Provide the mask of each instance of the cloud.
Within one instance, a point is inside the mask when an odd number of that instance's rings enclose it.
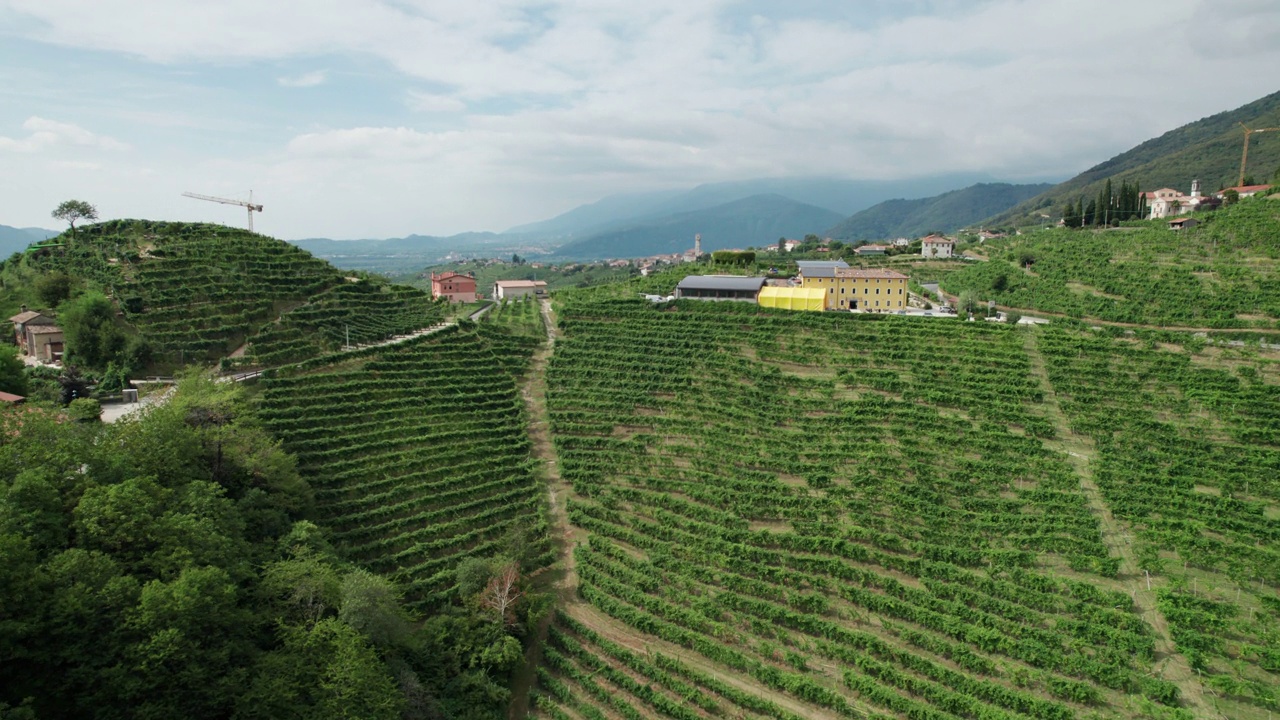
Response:
[[[323,70],[318,70],[295,76],[287,76],[277,78],[278,84],[284,87],[299,88],[315,87],[324,84],[327,80],[327,73]]]
[[[13,138],[0,136],[0,151],[23,153],[35,153],[46,149],[67,146],[116,151],[128,149],[128,145],[110,137],[93,133],[74,124],[58,122],[33,115],[25,121],[22,127],[30,133],[26,138]]]
[[[233,186],[269,188],[313,202],[292,234],[367,235],[499,227],[540,218],[610,193],[764,176],[817,175],[891,179],[965,171],[1009,178],[1067,176],[1184,123],[1249,102],[1276,89],[1266,74],[1248,70],[1280,64],[1280,5],[1271,0],[1153,0],[1047,3],[1013,0],[860,3],[856,12],[821,0],[495,0],[463,4],[425,0],[352,0],[339,6],[314,0],[166,1],[0,0],[21,22],[17,34],[71,56],[91,52],[163,78],[130,105],[132,113],[179,107],[207,128],[175,122],[125,137],[161,172],[225,161],[209,174]],[[243,79],[256,73],[274,79],[283,60],[329,68],[276,80],[281,86],[304,87],[339,75],[360,79],[340,101],[295,108],[286,100],[239,94]],[[37,127],[24,137],[0,138],[0,149],[17,154],[77,144],[73,130]],[[85,93],[44,81],[31,110],[92,120],[75,102]],[[175,82],[191,82],[189,93],[174,93]],[[356,206],[377,207],[377,213],[352,213]]]
[[[406,95],[406,105],[414,111],[426,113],[451,113],[463,111],[468,106],[463,101],[451,96],[413,90],[409,90]]]

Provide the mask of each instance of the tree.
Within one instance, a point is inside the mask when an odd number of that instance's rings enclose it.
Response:
[[[51,216],[69,223],[73,238],[75,234],[75,225],[77,221],[84,220],[92,221],[98,219],[98,213],[96,208],[87,202],[75,199],[64,201],[52,211]]]
[[[1008,277],[1003,272],[995,277],[992,283],[992,290],[997,293],[1004,292],[1008,286]]]
[[[0,391],[25,396],[28,391],[24,362],[18,357],[18,349],[14,346],[0,346]]]
[[[1018,255],[1018,262],[1021,267],[1028,268],[1035,263],[1035,257],[1032,251],[1023,249]]]
[[[958,300],[958,306],[961,312],[968,313],[972,313],[979,309],[980,302],[976,293],[971,290],[966,290],[961,293]]]
[[[516,564],[512,563],[506,566],[496,575],[491,579],[481,595],[481,605],[495,612],[499,621],[506,627],[515,624],[514,611],[515,605],[524,594],[518,589],[519,573]]]
[[[55,307],[70,298],[75,285],[75,279],[64,272],[57,271],[40,277],[35,283],[36,294],[47,307]]]
[[[1234,189],[1228,189],[1223,192],[1223,205],[1232,205],[1239,201],[1239,193]]]
[[[66,341],[66,362],[75,362],[91,368],[102,368],[126,347],[126,337],[114,324],[115,313],[112,304],[103,294],[87,293],[65,303],[59,309],[59,323],[63,330]]]

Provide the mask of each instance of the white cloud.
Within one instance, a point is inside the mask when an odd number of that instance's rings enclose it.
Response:
[[[406,104],[413,110],[426,113],[448,113],[459,112],[466,109],[466,103],[456,98],[445,95],[430,93],[414,90],[409,90],[406,95]]]
[[[38,30],[26,36],[69,48],[122,53],[180,75],[249,67],[275,78],[281,61],[351,65],[366,76],[357,96],[297,111],[245,102],[220,103],[223,90],[199,113],[159,92],[156,102],[133,110],[180,107],[208,128],[172,123],[162,130],[191,157],[180,163],[145,134],[127,137],[156,171],[186,176],[200,166],[213,182],[272,190],[280,219],[294,202],[296,227],[281,219],[283,234],[341,236],[497,228],[545,216],[608,193],[767,175],[836,175],[885,179],[974,170],[1012,178],[1074,173],[1176,126],[1247,102],[1276,89],[1260,68],[1280,64],[1280,5],[1271,0],[1081,0],[1065,3],[996,0],[980,3],[893,3],[873,21],[819,13],[823,3],[750,2],[750,14],[737,0],[490,0],[468,3],[433,0],[352,0],[339,6],[314,0],[165,1],[0,0]],[[0,151],[28,154],[58,146],[103,147],[114,141],[71,126],[35,127],[25,137],[0,137]],[[277,78],[279,85],[301,87],[326,82],[329,72]]]
[[[24,138],[13,138],[0,136],[0,151],[24,153],[32,153],[61,146],[69,146],[107,150],[124,150],[128,148],[126,144],[107,136],[95,134],[74,124],[54,121],[32,115],[21,126],[31,134]]]
[[[327,73],[322,70],[310,72],[295,76],[287,76],[277,78],[278,84],[284,87],[301,88],[314,87],[324,84],[327,80]]]

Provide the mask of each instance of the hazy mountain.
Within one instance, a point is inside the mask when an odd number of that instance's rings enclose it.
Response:
[[[834,239],[849,241],[868,241],[900,237],[918,237],[932,231],[949,232],[974,224],[1048,190],[1052,185],[1046,183],[1022,185],[1001,183],[978,184],[932,197],[916,199],[896,199],[883,202],[853,215],[829,230],[825,234]]]
[[[898,197],[925,197],[992,178],[988,176],[970,173],[891,181],[857,180],[818,177],[800,178],[769,178],[699,185],[691,189],[615,195],[574,209],[550,219],[511,228],[507,233],[529,237],[568,241],[641,225],[661,224],[666,217],[688,212],[713,208],[754,196],[779,195],[798,203],[824,208],[845,217],[887,199]]]
[[[555,249],[554,256],[575,259],[622,258],[681,252],[692,248],[695,234],[701,234],[703,251],[736,247],[759,246],[775,243],[779,237],[801,237],[808,233],[818,233],[841,219],[841,215],[828,209],[800,203],[777,194],[751,196],[709,208],[679,213],[663,217],[651,223],[602,232]]]
[[[341,268],[368,270],[387,273],[403,273],[437,263],[473,257],[487,257],[545,252],[548,246],[523,240],[519,237],[485,232],[470,232],[444,237],[413,234],[402,238],[378,239],[338,240],[323,238],[308,238],[290,242]]]
[[[18,228],[0,224],[0,257],[7,257],[13,253],[25,250],[30,244],[59,235],[60,231],[32,227],[24,228]]]
[[[1123,180],[1140,182],[1144,191],[1168,186],[1189,193],[1192,179],[1199,179],[1204,190],[1210,192],[1236,184],[1239,174],[1244,135],[1240,122],[1252,128],[1280,127],[1280,91],[1233,110],[1217,114],[1183,126],[1147,141],[985,221],[989,224],[1033,224],[1046,221],[1042,213],[1055,221],[1061,216],[1061,206],[1082,197],[1087,201],[1098,195],[1106,179],[1110,178],[1116,186]],[[1248,173],[1261,182],[1270,181],[1280,166],[1280,133],[1255,134],[1250,143]]]

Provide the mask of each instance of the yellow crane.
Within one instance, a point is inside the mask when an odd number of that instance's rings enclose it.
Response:
[[[1242,159],[1239,178],[1237,185],[1241,187],[1244,183],[1250,139],[1252,134],[1256,133],[1272,131],[1280,131],[1280,128],[1275,127],[1269,128],[1250,129],[1241,122],[1239,123],[1245,132]]]
[[[263,212],[263,205],[253,203],[252,191],[249,192],[249,201],[244,201],[210,196],[189,192],[181,193],[185,197],[224,204],[241,206],[247,208],[248,216],[248,230],[253,233],[253,216],[254,212]]]

